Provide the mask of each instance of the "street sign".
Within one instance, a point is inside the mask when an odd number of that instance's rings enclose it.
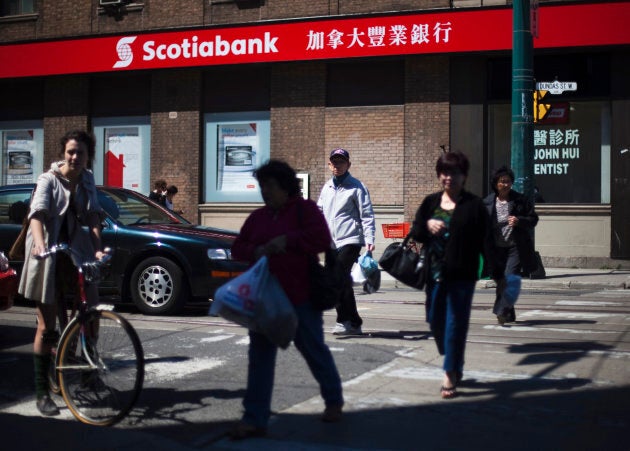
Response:
[[[551,82],[536,82],[536,89],[540,91],[547,91],[552,94],[556,95],[561,94],[565,91],[577,91],[577,82],[566,82],[555,81]]]

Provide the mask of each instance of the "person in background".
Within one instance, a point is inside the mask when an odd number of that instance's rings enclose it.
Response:
[[[470,165],[468,158],[460,151],[445,152],[437,159],[436,172],[442,190],[426,196],[417,211],[410,232],[413,239],[427,247],[428,276],[427,281],[427,318],[439,352],[444,358],[443,366],[444,375],[440,391],[442,399],[450,399],[457,395],[456,387],[463,377],[465,348],[473,296],[478,275],[479,257],[482,252],[495,279],[500,272],[495,271],[490,222],[482,200],[464,189]]]
[[[483,200],[491,221],[496,250],[497,264],[505,276],[511,274],[520,275],[522,271],[530,273],[536,270],[537,264],[533,242],[531,234],[539,219],[534,206],[524,195],[513,190],[514,174],[512,170],[506,166],[501,166],[493,172],[491,179],[491,185],[493,192]],[[516,320],[514,304],[510,303],[503,294],[505,287],[497,285],[496,296],[493,312],[497,317],[498,322],[502,325]]]
[[[173,202],[174,196],[178,193],[178,189],[175,185],[171,185],[167,187],[164,202],[164,206],[168,209],[178,214],[183,214],[183,210],[180,209],[176,210],[174,209]]]
[[[69,243],[84,261],[103,258],[101,242],[101,221],[103,214],[98,198],[93,173],[89,170],[95,155],[95,142],[93,136],[82,130],[67,132],[62,138],[59,156],[61,161],[54,162],[49,170],[38,177],[28,216],[29,224],[26,237],[25,258],[18,291],[24,298],[35,301],[37,316],[37,326],[34,342],[34,362],[36,405],[42,416],[58,415],[59,410],[50,396],[47,377],[51,361],[51,352],[59,338],[55,328],[58,301],[77,281],[67,278],[76,273],[73,263],[67,255],[61,253],[42,260],[34,258],[50,246],[62,242]],[[97,285],[87,285],[86,289],[89,305],[95,305],[98,301]]]
[[[149,198],[155,202],[160,204],[164,206],[167,192],[167,182],[162,179],[157,179],[154,184],[154,190],[149,193]]]
[[[334,422],[341,420],[343,401],[341,380],[332,355],[324,340],[322,312],[315,309],[310,302],[309,261],[331,247],[331,237],[323,216],[313,201],[302,198],[296,173],[286,162],[272,160],[254,171],[265,205],[251,213],[245,222],[231,249],[233,258],[253,263],[263,256],[268,257],[270,272],[275,275],[295,309],[298,319],[298,325],[294,341],[295,346],[305,359],[320,388],[320,392],[326,405],[321,421]],[[247,389],[243,400],[244,412],[242,419],[230,433],[233,440],[265,435],[270,414],[276,358],[278,347],[262,334],[250,330],[249,337]]]
[[[351,165],[349,154],[345,149],[338,148],[330,151],[328,166],[333,176],[322,188],[317,204],[323,212],[337,249],[337,263],[347,276],[347,282],[344,288],[340,303],[336,309],[337,313],[336,324],[331,332],[336,335],[362,335],[362,319],[358,313],[351,275],[352,266],[357,260],[364,245],[369,252],[375,250],[375,220],[372,204],[368,190],[362,182],[351,176],[349,169]]]

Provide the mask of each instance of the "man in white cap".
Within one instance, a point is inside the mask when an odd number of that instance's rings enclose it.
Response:
[[[375,222],[372,204],[368,190],[362,182],[351,176],[348,171],[351,165],[349,154],[345,149],[338,148],[331,151],[328,166],[332,173],[332,177],[323,187],[318,201],[318,205],[324,214],[337,250],[337,263],[347,275],[347,281],[340,303],[337,307],[337,317],[336,324],[331,333],[337,335],[362,335],[362,320],[358,313],[352,284],[351,273],[352,266],[357,260],[364,245],[368,251],[374,251],[375,227]]]

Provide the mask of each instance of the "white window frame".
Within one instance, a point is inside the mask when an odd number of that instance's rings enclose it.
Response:
[[[11,184],[22,183],[35,183],[38,177],[44,170],[43,164],[44,158],[44,140],[43,121],[39,120],[26,120],[24,121],[4,121],[0,122],[0,138],[2,141],[1,145],[0,172],[0,184],[3,185],[9,183],[7,171],[9,165],[7,152],[4,141],[5,133],[9,132],[32,132],[34,145],[31,165],[32,169],[30,180],[12,181]]]
[[[209,202],[262,202],[259,186],[251,175],[252,171],[268,161],[270,156],[270,111],[259,111],[257,112],[218,113],[209,113],[204,115],[204,159],[204,201]],[[256,135],[243,138],[244,144],[251,144],[251,160],[244,164],[242,170],[224,171],[221,166],[224,156],[220,153],[219,144],[221,137],[219,127],[233,125],[237,128],[243,128],[249,124],[255,124]],[[247,188],[240,187],[235,189],[231,188],[238,185],[234,180],[246,180]],[[227,180],[232,182],[228,188],[224,188],[223,181]]]
[[[102,185],[104,181],[105,162],[107,149],[105,149],[105,134],[108,129],[117,128],[137,127],[141,143],[139,166],[141,168],[134,178],[138,179],[138,186],[125,187],[146,195],[151,191],[150,178],[150,166],[151,158],[150,154],[151,144],[151,129],[149,116],[128,116],[124,117],[95,118],[92,120],[93,126],[93,130],[96,141],[96,156],[93,167],[94,176],[97,184]]]

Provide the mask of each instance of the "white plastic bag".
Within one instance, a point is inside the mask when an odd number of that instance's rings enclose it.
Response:
[[[365,283],[366,279],[366,277],[364,274],[362,269],[358,263],[354,263],[351,273],[352,280],[353,282],[353,286],[361,286]]]
[[[246,327],[250,330],[264,334],[270,341],[284,349],[290,344],[294,337],[298,322],[296,313],[293,307],[277,279],[269,272],[268,261],[266,257],[262,257],[249,270],[224,284],[217,290],[209,312],[210,315],[219,315],[224,318]]]

